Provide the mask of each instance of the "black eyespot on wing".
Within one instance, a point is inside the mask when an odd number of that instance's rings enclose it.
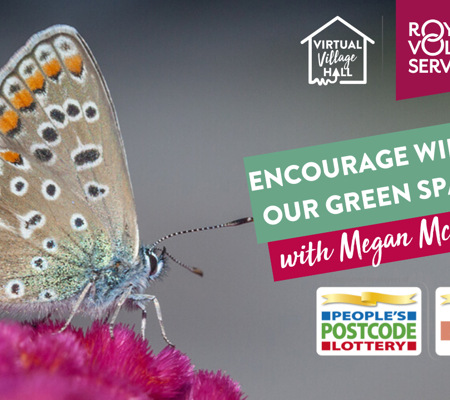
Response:
[[[47,269],[49,265],[47,260],[45,258],[39,257],[34,257],[31,261],[31,267],[39,271],[42,271]]]
[[[15,93],[19,92],[20,90],[20,86],[16,84],[12,84],[9,89],[9,94],[12,95]]]
[[[46,246],[48,249],[52,249],[56,247],[54,246],[56,246],[54,241],[53,240],[49,240],[46,242]]]
[[[49,196],[54,197],[56,192],[56,186],[53,184],[48,184],[46,187],[46,192]]]
[[[20,285],[16,283],[11,286],[11,293],[15,295],[18,295],[20,290]]]
[[[44,140],[50,143],[54,142],[58,139],[58,135],[55,129],[51,127],[48,127],[44,129],[42,133],[42,136]]]
[[[39,214],[34,214],[26,223],[26,229],[27,229],[31,226],[35,226],[39,224],[42,220],[42,216]]]
[[[84,224],[84,220],[82,218],[78,217],[79,218],[76,218],[74,222],[75,226],[79,228],[83,226]]]
[[[96,149],[89,149],[79,153],[74,157],[74,161],[77,166],[81,166],[87,163],[91,163],[94,162],[99,159],[101,155],[99,151]]]
[[[39,60],[45,62],[49,58],[50,54],[48,51],[42,51],[40,55],[38,56]]]
[[[52,159],[53,155],[53,154],[49,149],[45,148],[39,148],[34,151],[35,158],[36,157],[39,161],[44,162],[48,162]]]
[[[20,181],[15,184],[15,187],[17,191],[18,192],[22,191],[25,186],[25,183],[22,181]]]
[[[96,116],[97,112],[97,111],[94,107],[90,106],[85,110],[86,117],[90,119],[94,118]]]
[[[57,109],[52,109],[49,114],[52,119],[60,123],[64,123],[65,119],[65,116],[63,112]]]
[[[67,51],[71,49],[71,45],[65,41],[60,44],[60,49],[64,51]]]
[[[69,116],[74,117],[78,116],[80,113],[80,109],[74,104],[69,104],[67,107],[66,111]]]
[[[30,220],[28,222],[29,225],[33,225],[33,226],[38,224],[42,219],[41,215],[37,214],[30,218]]]
[[[93,197],[98,197],[100,193],[99,189],[98,187],[94,185],[90,185],[88,189],[88,193]]]
[[[32,75],[32,74],[34,70],[33,65],[29,64],[31,65],[27,65],[24,70],[24,73],[29,76]]]

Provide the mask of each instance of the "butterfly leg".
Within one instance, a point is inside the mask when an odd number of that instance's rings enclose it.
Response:
[[[115,308],[114,313],[111,320],[109,324],[109,329],[111,338],[114,339],[114,333],[113,331],[115,322],[119,314],[121,308],[126,301],[130,296],[132,290],[132,286],[129,286],[120,296],[118,299],[117,304]]]
[[[133,294],[129,298],[136,301],[136,305],[143,310],[142,323],[145,324],[146,320],[146,313],[144,304],[141,303],[147,301],[152,301],[155,307],[156,312],[160,327],[161,333],[164,339],[169,346],[175,347],[169,340],[166,334],[165,329],[163,323],[161,309],[159,302],[156,297],[157,296],[142,294]],[[145,327],[142,327],[142,332],[144,335],[145,331]]]
[[[85,298],[93,284],[93,282],[89,282],[85,287],[76,302],[72,310],[71,314],[65,324],[60,330],[59,333],[63,332],[70,324],[73,318],[77,312],[81,304]]]
[[[106,314],[106,315],[103,321],[103,324],[106,324],[110,318],[111,314],[111,313],[109,310]]]
[[[142,310],[141,329],[141,334],[143,339],[145,339],[145,334],[147,317],[147,313],[145,305],[141,302],[136,302],[135,305]]]

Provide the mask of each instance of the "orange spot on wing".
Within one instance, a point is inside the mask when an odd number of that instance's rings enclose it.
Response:
[[[36,71],[32,76],[27,79],[26,78],[26,82],[31,91],[37,91],[42,89],[44,85],[45,81],[43,74],[39,71]]]
[[[33,97],[29,91],[25,89],[22,89],[14,95],[13,99],[11,101],[15,108],[20,110],[25,109],[29,107],[33,104],[34,101]]]
[[[51,78],[57,76],[61,71],[61,66],[58,60],[54,59],[53,59],[43,65],[42,68],[46,74],[48,76]]]
[[[20,154],[12,151],[3,151],[5,152],[0,152],[0,157],[6,161],[12,163],[17,164],[15,163],[20,163],[22,159]]]
[[[75,55],[66,57],[64,60],[65,65],[69,71],[73,74],[77,76],[80,76],[82,72],[83,68],[83,60],[81,56],[77,54]]]
[[[15,111],[11,110],[6,110],[0,118],[0,130],[3,134],[7,134],[18,127],[19,119],[18,115]]]

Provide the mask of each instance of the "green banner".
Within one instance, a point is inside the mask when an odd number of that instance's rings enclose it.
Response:
[[[258,243],[263,243],[303,236],[446,212],[450,211],[450,124],[435,126],[305,148],[249,157],[244,160]]]

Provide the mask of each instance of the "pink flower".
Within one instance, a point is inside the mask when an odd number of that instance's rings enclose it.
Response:
[[[211,399],[218,400],[245,400],[246,398],[241,391],[239,384],[231,380],[229,376],[221,374],[221,370],[215,373],[201,370],[195,375],[189,400],[207,400]]]
[[[187,356],[168,346],[157,355],[153,355],[146,341],[142,339],[131,330],[121,325],[115,326],[115,340],[110,339],[108,327],[97,322],[84,334],[82,330],[70,327],[62,333],[56,333],[62,327],[62,323],[37,323],[33,325],[3,320],[0,324],[0,399],[67,400],[85,399],[106,400],[182,399],[197,400],[207,399],[214,400],[243,400],[243,395],[238,384],[220,372],[216,374],[200,371],[196,373]]]

